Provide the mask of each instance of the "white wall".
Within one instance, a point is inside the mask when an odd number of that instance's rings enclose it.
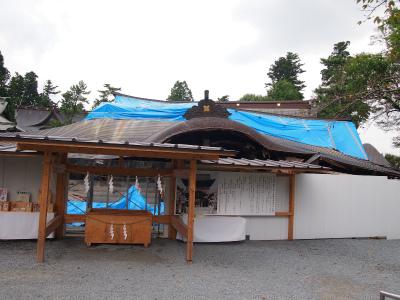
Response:
[[[302,174],[296,176],[296,187],[294,237],[298,239],[331,238],[362,237],[385,236],[389,239],[395,239],[400,238],[400,180],[390,180],[385,177],[371,176],[335,175]]]
[[[17,191],[25,191],[31,193],[31,202],[38,202],[38,195],[40,187],[42,168],[42,157],[38,156],[39,157],[0,157],[0,187],[4,187],[8,189],[8,200],[16,201]]]
[[[264,216],[259,217],[253,216],[246,216],[246,234],[249,235],[251,240],[274,240],[287,239],[288,225],[288,220],[286,217]],[[288,211],[289,185],[289,178],[286,176],[277,176],[276,180],[275,209],[277,211]]]
[[[400,238],[400,180],[390,180],[385,177],[371,176],[316,174],[301,174],[296,176],[294,239],[340,238],[386,236],[389,240]],[[247,221],[247,232],[251,240],[272,240],[287,239],[287,229],[288,219],[284,217],[245,217]],[[289,187],[288,178],[278,177],[277,184],[276,211],[288,211],[288,197]]]

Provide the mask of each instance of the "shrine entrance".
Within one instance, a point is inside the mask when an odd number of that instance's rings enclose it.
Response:
[[[37,250],[37,262],[43,262],[45,258],[45,240],[51,233],[55,232],[57,238],[63,238],[65,233],[65,223],[86,222],[85,240],[88,244],[100,242],[119,243],[141,243],[148,247],[151,239],[151,224],[163,224],[168,225],[169,235],[172,239],[178,231],[186,240],[186,261],[191,262],[193,258],[193,240],[197,161],[204,159],[217,159],[221,156],[234,156],[236,152],[214,147],[190,146],[190,145],[117,143],[100,141],[84,141],[59,139],[55,137],[39,139],[19,135],[15,139],[18,150],[31,150],[43,153],[43,167],[39,202],[40,208]],[[160,177],[168,178],[169,184],[174,187],[169,189],[169,194],[165,201],[172,202],[175,197],[175,179],[177,174],[187,177],[189,183],[188,224],[183,223],[181,219],[173,214],[173,204],[169,202],[168,209],[165,214],[154,215],[145,210],[125,210],[113,211],[108,208],[94,208],[90,200],[93,200],[94,186],[91,182],[94,175],[108,176],[108,188],[114,189],[112,181],[113,176],[146,177],[159,178],[159,191],[163,189]],[[85,214],[68,214],[66,210],[68,178],[68,173],[76,173],[85,174],[85,184],[87,188],[89,201]],[[119,157],[120,164],[116,166],[104,166],[71,164],[68,159],[68,153],[99,155],[113,155]],[[128,157],[150,160],[163,160],[169,163],[169,168],[126,167],[123,162]],[[55,189],[55,217],[47,222],[47,213],[51,198],[51,190],[54,183]],[[106,237],[99,238],[98,232],[109,232]]]

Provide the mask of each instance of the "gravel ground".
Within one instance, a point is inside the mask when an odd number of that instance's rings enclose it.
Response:
[[[344,240],[270,241],[249,241],[231,244],[196,244],[194,248],[194,262],[190,266],[184,262],[185,244],[166,240],[155,240],[149,248],[145,249],[139,246],[122,246],[100,245],[87,248],[81,239],[67,239],[62,241],[50,241],[46,243],[46,262],[42,264],[35,264],[36,243],[32,241],[0,241],[0,299],[164,299],[379,299],[378,295],[380,290],[400,293],[400,240]]]

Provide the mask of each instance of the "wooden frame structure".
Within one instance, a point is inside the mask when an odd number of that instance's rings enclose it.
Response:
[[[210,147],[203,149],[199,147],[187,147],[181,150],[174,147],[163,148],[152,145],[146,146],[131,146],[108,143],[104,145],[98,142],[57,141],[46,139],[35,140],[29,139],[19,139],[17,143],[18,150],[30,150],[37,151],[43,154],[43,165],[39,203],[40,207],[37,247],[37,262],[43,262],[45,258],[45,239],[54,231],[56,238],[63,238],[66,223],[85,221],[85,215],[73,215],[65,213],[68,177],[69,172],[85,174],[87,173],[103,175],[108,174],[128,176],[153,176],[162,175],[170,178],[170,190],[168,210],[168,215],[153,216],[153,222],[168,225],[169,238],[173,240],[178,231],[187,240],[186,247],[186,262],[193,262],[194,219],[196,184],[197,160],[212,160],[217,159],[221,156],[234,156],[236,152]],[[143,157],[157,159],[170,159],[172,167],[168,169],[129,168],[121,166],[115,167],[73,165],[67,162],[68,153],[75,153],[128,156],[133,157]],[[305,171],[290,169],[282,170],[278,169],[266,170],[257,169],[257,171],[272,172],[282,176],[289,176],[289,208],[287,212],[276,212],[275,217],[288,217],[288,240],[293,240],[294,234],[295,173]],[[186,225],[179,216],[174,215],[174,208],[176,176],[184,176],[189,179],[188,220]],[[47,213],[50,194],[51,196],[50,184],[52,180],[52,174],[55,174],[55,217],[47,222]],[[248,172],[254,169],[243,166],[229,169],[234,172]],[[209,168],[202,166],[201,171]],[[225,171],[229,168],[220,168]],[[327,170],[321,170],[322,174]]]
[[[175,166],[182,167],[185,161],[189,161],[189,200],[188,225],[184,224],[177,216],[172,215],[172,209],[169,215],[152,217],[154,222],[171,225],[170,232],[178,231],[187,238],[186,255],[186,260],[191,263],[193,256],[194,215],[197,161],[203,159],[217,159],[221,156],[234,156],[236,152],[210,147],[182,147],[184,148],[156,146],[152,144],[147,146],[139,145],[113,144],[109,142],[105,145],[99,142],[82,142],[42,139],[38,140],[26,139],[17,139],[17,149],[38,151],[43,153],[43,165],[39,203],[40,207],[37,247],[37,262],[43,262],[45,258],[45,240],[51,233],[56,232],[56,238],[62,238],[65,230],[65,223],[85,220],[85,215],[69,215],[65,213],[67,185],[67,176],[68,172],[103,174],[147,176],[156,176],[160,174],[171,177],[173,182],[175,175],[174,169],[156,169],[113,167],[96,167],[71,165],[67,163],[67,153],[76,153],[143,157],[157,159],[161,158],[173,161]],[[55,217],[47,223],[47,213],[49,200],[52,172],[57,174],[56,179]]]

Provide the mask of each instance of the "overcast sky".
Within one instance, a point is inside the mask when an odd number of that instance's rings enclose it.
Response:
[[[84,80],[92,91],[91,98],[96,98],[98,89],[106,82],[121,88],[125,94],[165,100],[175,80],[187,80],[196,100],[202,99],[204,89],[209,89],[211,98],[229,95],[231,100],[236,100],[246,93],[265,94],[266,73],[272,62],[289,51],[297,52],[304,63],[305,72],[302,77],[306,84],[305,95],[308,99],[320,82],[320,58],[328,56],[334,43],[346,40],[351,41],[350,52],[377,51],[379,46],[370,44],[371,35],[376,34],[374,24],[367,22],[360,26],[356,23],[363,18],[363,14],[353,0],[294,0],[168,1],[98,1],[2,0],[0,4],[0,50],[4,55],[6,65],[11,72],[24,73],[33,70],[39,77],[40,84],[51,78],[63,91],[80,80]],[[391,144],[391,134],[384,133],[369,124],[366,129],[360,130],[363,141],[372,142],[380,151],[396,153]]]

